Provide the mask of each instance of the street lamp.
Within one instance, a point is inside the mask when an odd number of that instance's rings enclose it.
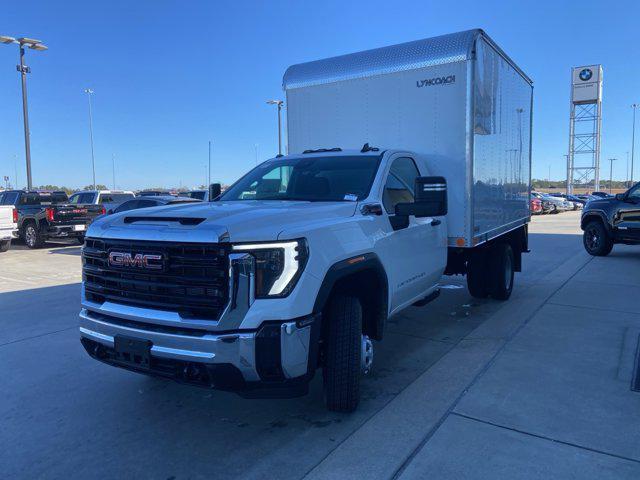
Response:
[[[281,129],[281,112],[282,106],[284,102],[281,100],[270,100],[265,103],[272,105],[277,105],[278,125],[278,156],[282,155]]]
[[[635,128],[636,110],[640,105],[634,103],[630,106],[633,110],[632,134],[631,160],[630,183],[629,188],[633,185],[634,162],[635,133]]]
[[[611,158],[609,159],[610,163],[610,179],[609,192],[611,195],[612,191],[612,178],[613,162],[618,160],[615,158]]]
[[[24,132],[25,142],[26,167],[27,177],[27,188],[32,190],[31,158],[30,145],[30,137],[28,117],[27,96],[26,74],[31,72],[29,67],[24,64],[25,46],[33,50],[42,51],[49,49],[39,40],[33,39],[25,37],[17,38],[6,36],[0,36],[0,43],[7,44],[19,44],[19,56],[20,64],[16,66],[21,75],[23,111]]]
[[[92,169],[93,189],[96,190],[95,168],[94,147],[93,139],[92,120],[92,106],[91,97],[94,91],[87,87],[84,91],[87,95],[88,99],[89,115],[90,139],[91,151],[92,165]]]

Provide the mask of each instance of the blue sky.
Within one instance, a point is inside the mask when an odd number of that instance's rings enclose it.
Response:
[[[533,177],[546,178],[550,164],[552,179],[564,179],[568,129],[569,67],[600,62],[604,65],[602,176],[608,178],[608,158],[617,157],[613,177],[625,178],[626,156],[631,144],[631,102],[640,102],[640,1],[521,2],[463,1],[353,1],[289,2],[114,0],[107,2],[83,1],[57,1],[4,2],[0,13],[0,34],[41,38],[51,49],[46,52],[27,51],[27,63],[33,69],[28,81],[34,183],[81,187],[92,182],[85,87],[93,88],[95,156],[98,183],[111,184],[111,157],[116,154],[116,184],[122,188],[204,184],[209,139],[213,140],[212,179],[229,183],[254,165],[256,143],[261,160],[277,153],[275,110],[264,101],[282,97],[281,81],[285,68],[291,64],[478,27],[484,29],[534,79]],[[19,185],[25,184],[24,153],[19,76],[15,69],[18,48],[0,44],[0,175],[14,176],[14,154],[17,158]],[[636,151],[636,178],[640,176],[640,152]]]

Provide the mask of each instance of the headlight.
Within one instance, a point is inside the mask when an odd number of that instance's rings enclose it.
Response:
[[[246,251],[256,258],[255,286],[255,298],[262,298],[285,297],[293,290],[306,264],[308,256],[308,249],[305,239],[278,242],[233,245],[233,251]]]

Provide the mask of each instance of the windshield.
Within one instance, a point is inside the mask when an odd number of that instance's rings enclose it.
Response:
[[[117,203],[121,203],[128,200],[134,198],[134,195],[130,193],[112,193],[106,194],[104,193],[100,195],[99,204]]]
[[[86,192],[82,193],[78,193],[74,194],[69,198],[68,203],[73,204],[86,204],[93,203],[95,194],[93,193]]]
[[[315,201],[356,201],[365,198],[368,194],[376,173],[380,156],[341,156],[275,159],[262,164],[251,171],[225,192],[221,199],[223,201],[251,200],[292,200]]]

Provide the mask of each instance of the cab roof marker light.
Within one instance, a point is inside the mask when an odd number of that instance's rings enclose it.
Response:
[[[269,291],[269,295],[277,295],[283,292],[283,291],[295,275],[299,268],[299,262],[297,259],[297,250],[298,244],[297,240],[292,242],[253,244],[234,245],[233,250],[243,251],[250,250],[272,249],[277,248],[283,248],[285,252],[283,273],[281,275],[275,282]]]

